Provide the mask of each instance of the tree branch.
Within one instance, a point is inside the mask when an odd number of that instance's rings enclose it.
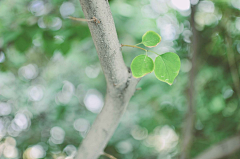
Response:
[[[107,92],[103,109],[97,117],[86,137],[79,148],[76,157],[78,159],[96,159],[102,154],[105,147],[113,134],[119,123],[120,119],[124,112],[127,106],[130,99],[135,91],[135,88],[139,80],[133,78],[131,72],[125,65],[120,48],[121,46],[118,39],[113,19],[108,2],[107,0],[80,0],[81,5],[86,19],[90,19],[95,16],[101,23],[87,22],[98,54],[102,69],[106,79],[107,83]]]
[[[226,39],[227,51],[227,56],[230,70],[233,82],[233,84],[235,88],[234,88],[236,91],[238,98],[238,102],[240,102],[239,99],[240,101],[240,84],[239,75],[236,62],[235,63],[235,59],[234,52],[232,46],[233,46],[232,41],[232,39],[228,36],[230,35],[226,35]]]
[[[233,137],[232,137],[225,140],[212,146],[208,149],[206,150],[196,157],[193,159],[218,159],[229,156],[235,152],[240,149],[240,135],[238,135]]]
[[[189,84],[187,93],[188,99],[188,109],[186,114],[183,128],[182,133],[183,137],[181,145],[181,150],[180,159],[185,159],[189,158],[189,152],[191,148],[193,137],[195,121],[195,80],[196,72],[197,54],[199,46],[198,37],[199,39],[198,32],[195,27],[194,16],[196,8],[196,6],[193,6],[192,9],[191,17],[190,22],[192,30],[193,35],[192,36],[191,46],[190,51],[192,56],[191,59],[192,67],[189,74]]]

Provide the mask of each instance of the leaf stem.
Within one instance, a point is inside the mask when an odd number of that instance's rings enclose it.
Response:
[[[146,51],[148,51],[146,49],[133,45],[124,45],[122,44],[121,46],[131,47],[140,49]]]
[[[147,55],[147,52],[151,52],[157,55],[159,55],[159,54],[153,51],[142,48],[135,45],[125,45],[121,44],[121,47],[123,47],[123,46],[136,48],[146,51],[146,53]],[[140,43],[139,42],[139,44],[140,44]],[[137,43],[137,45],[138,45],[138,44]]]
[[[135,44],[135,46],[142,44],[142,41],[141,43]]]
[[[159,54],[153,51],[149,50],[148,51],[153,53],[157,55],[159,55]]]

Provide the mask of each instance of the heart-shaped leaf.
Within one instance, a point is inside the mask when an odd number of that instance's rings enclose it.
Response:
[[[134,77],[137,78],[143,77],[145,75],[152,72],[154,69],[154,64],[153,60],[149,57],[145,55],[140,55],[136,57],[135,57],[132,62],[131,65],[131,70]]]
[[[153,47],[157,46],[160,42],[161,40],[161,36],[155,32],[153,31],[149,31],[145,33],[142,37],[142,42],[144,46],[145,44],[145,46],[150,48]]]
[[[157,78],[161,81],[168,83],[170,85],[172,85],[173,82],[177,75],[178,75],[180,68],[181,65],[179,56],[177,54],[170,52],[163,54],[158,56],[155,60],[155,67],[154,71]]]

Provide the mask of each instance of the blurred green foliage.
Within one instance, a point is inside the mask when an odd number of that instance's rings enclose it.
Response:
[[[0,123],[0,158],[55,158],[61,159],[67,157],[72,158],[90,126],[103,105],[106,88],[106,84],[87,23],[73,21],[65,18],[69,15],[76,17],[84,17],[79,2],[75,0],[68,1],[60,0],[10,0],[0,0]],[[182,65],[179,75],[171,86],[156,79],[153,73],[144,77],[137,86],[142,90],[137,90],[130,102],[127,110],[117,130],[106,148],[106,152],[120,159],[146,159],[157,158],[162,159],[177,158],[180,152],[181,132],[188,103],[188,96],[189,72],[192,66],[190,48],[193,47],[191,41],[192,34],[190,20],[190,10],[180,11],[167,0],[124,0],[120,1],[111,0],[110,5],[114,19],[120,43],[133,45],[141,41],[142,34],[149,30],[155,31],[163,37],[161,43],[153,50],[161,54],[167,52],[176,52],[180,57]],[[196,4],[195,25],[199,33],[197,38],[199,47],[196,64],[197,68],[195,83],[195,98],[196,118],[193,144],[191,148],[191,156],[194,157],[207,148],[239,132],[240,126],[239,94],[236,82],[233,81],[233,75],[239,79],[240,45],[240,3],[235,0],[220,0],[218,1],[201,1]],[[122,48],[125,63],[128,67],[135,56],[146,52],[131,48]],[[231,155],[228,159],[239,159],[240,152]],[[229,60],[229,53],[234,54],[234,60]],[[232,69],[237,70],[237,74],[232,74]],[[148,56],[155,57],[154,53]],[[226,39],[231,39],[230,44]],[[227,51],[228,47],[232,52]]]

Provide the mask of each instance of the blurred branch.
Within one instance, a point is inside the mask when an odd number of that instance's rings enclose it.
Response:
[[[193,6],[192,9],[191,17],[190,22],[192,30],[193,36],[192,34],[192,38],[190,52],[192,56],[191,59],[192,67],[189,74],[189,84],[187,93],[188,99],[188,109],[185,118],[184,125],[182,131],[182,136],[183,134],[181,145],[181,150],[180,159],[184,159],[189,158],[189,152],[192,144],[194,127],[195,119],[195,86],[196,66],[196,60],[199,44],[198,40],[199,36],[198,37],[198,32],[195,27],[194,16],[196,8],[196,6]]]
[[[240,99],[240,84],[238,71],[237,66],[234,55],[234,52],[232,47],[233,43],[232,45],[232,40],[227,34],[226,38],[227,50],[227,56],[230,69],[233,82],[236,92],[238,96],[238,102]]]
[[[225,140],[212,146],[208,149],[206,150],[196,157],[193,159],[218,159],[229,156],[235,152],[240,149],[240,135],[238,135],[233,137],[232,137]]]
[[[86,137],[83,141],[78,150],[76,157],[78,159],[97,159],[102,153],[104,149],[114,132],[117,127],[122,116],[127,106],[130,99],[135,91],[135,88],[139,80],[133,78],[130,69],[127,68],[123,60],[122,54],[120,50],[121,46],[118,39],[115,26],[108,2],[109,1],[103,0],[79,0],[86,19],[90,19],[95,16],[102,23],[88,22],[88,24],[92,37],[94,43],[98,54],[102,69],[104,73],[107,83],[107,92],[103,109],[97,117],[92,126]]]

